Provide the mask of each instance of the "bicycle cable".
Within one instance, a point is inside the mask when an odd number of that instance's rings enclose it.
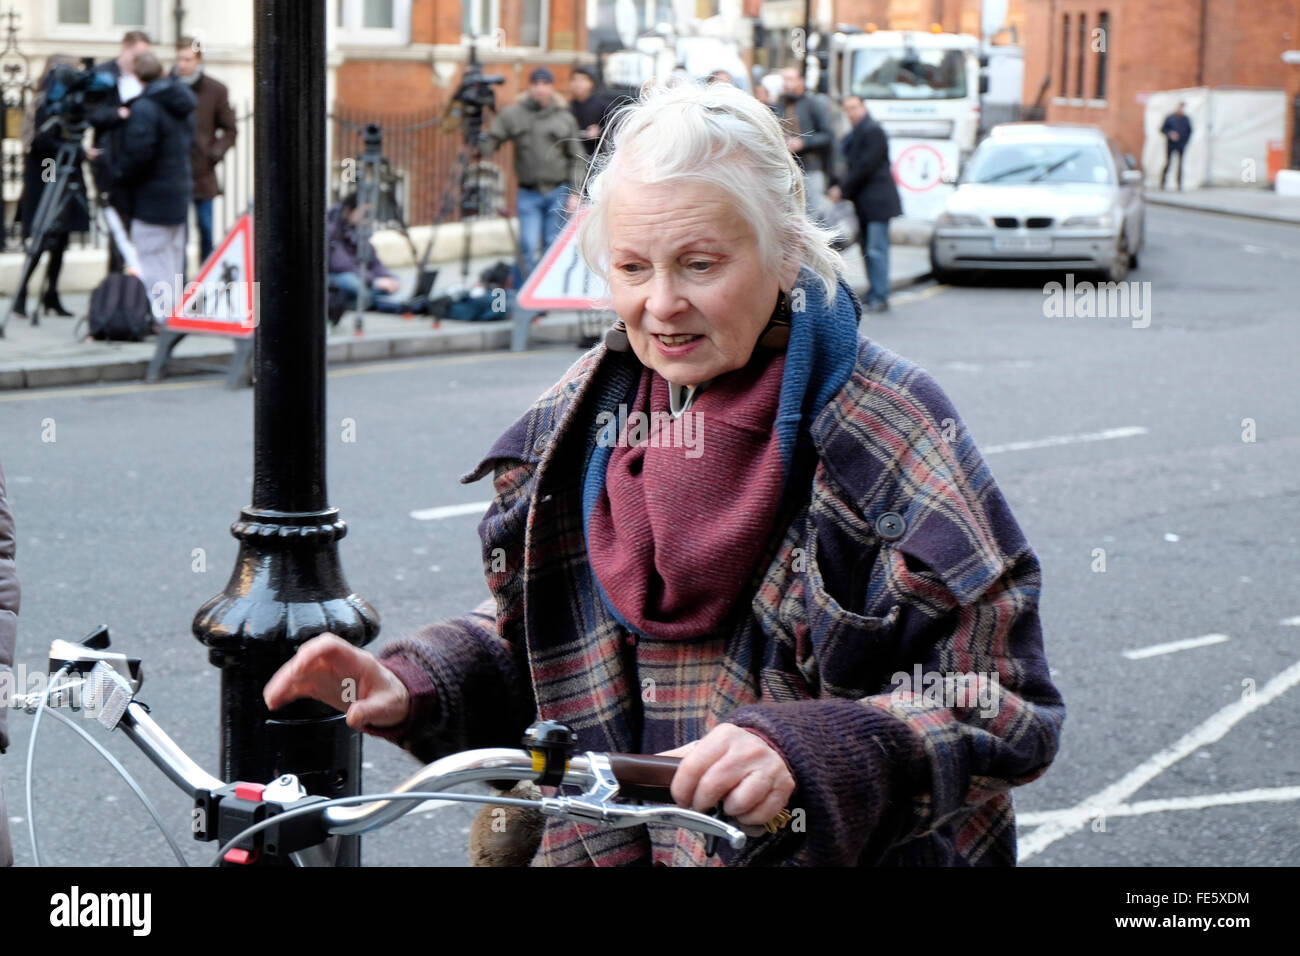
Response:
[[[26,757],[26,770],[25,791],[29,836],[33,853],[35,866],[40,866],[39,845],[36,830],[32,788],[35,748],[39,726],[46,706],[49,694],[53,691],[55,683],[58,679],[71,670],[71,664],[65,664],[51,677],[51,685],[40,698],[34,717],[29,737],[28,749]]]
[[[333,806],[341,806],[383,800],[390,801],[441,800],[454,802],[479,803],[540,809],[541,804],[537,801],[523,798],[498,797],[484,794],[465,794],[441,792],[418,792],[366,794],[336,798],[287,811],[262,820],[244,829],[220,847],[211,866],[219,866],[223,861],[226,853],[240,841],[277,823],[300,816],[319,813]]]
[[[99,753],[124,780],[144,805],[181,866],[190,866],[174,838],[166,829],[160,813],[139,784],[110,751],[97,741],[83,728],[70,718],[56,710],[49,710],[51,715],[71,728]],[[53,682],[39,702],[30,737],[28,749],[26,791],[29,830],[35,866],[41,865],[35,822],[34,804],[32,800],[32,772],[36,747],[36,738],[39,722],[50,694],[62,687]],[[63,668],[54,677],[60,677],[68,668]]]

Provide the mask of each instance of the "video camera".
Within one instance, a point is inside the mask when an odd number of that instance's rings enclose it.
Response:
[[[469,51],[469,62],[461,82],[452,97],[452,102],[460,104],[466,143],[477,143],[481,135],[484,109],[496,110],[495,92],[491,87],[505,82],[505,76],[484,74],[477,60],[475,47],[471,44]]]
[[[50,74],[45,100],[49,114],[59,122],[66,137],[75,137],[84,132],[88,124],[88,109],[103,101],[116,86],[116,77],[107,70],[96,70],[92,57],[83,58],[81,71],[66,63],[55,67]]]

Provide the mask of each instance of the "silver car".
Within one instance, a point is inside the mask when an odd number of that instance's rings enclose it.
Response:
[[[1111,281],[1121,281],[1137,263],[1143,240],[1145,211],[1141,171],[1096,127],[1020,123],[997,125],[971,156],[936,225],[930,247],[931,267],[940,282],[963,270],[1007,269],[1100,270]]]

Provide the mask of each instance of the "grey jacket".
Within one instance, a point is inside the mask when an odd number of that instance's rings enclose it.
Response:
[[[514,142],[514,162],[517,179],[521,186],[547,192],[566,183],[576,191],[582,188],[587,166],[586,156],[582,146],[576,120],[562,99],[556,95],[547,106],[539,106],[530,94],[525,94],[518,102],[500,111],[482,142],[482,152],[489,156],[506,140]]]
[[[14,658],[20,598],[20,590],[15,568],[15,547],[16,539],[12,514],[7,503],[3,471],[0,469],[0,672],[10,671]],[[2,784],[0,784],[0,866],[10,866],[13,861],[8,828],[8,818]],[[9,701],[0,701],[0,753],[7,749],[9,741],[6,724]],[[13,685],[7,673],[0,677],[0,688]]]

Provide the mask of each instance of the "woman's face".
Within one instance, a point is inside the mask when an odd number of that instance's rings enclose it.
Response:
[[[631,347],[641,362],[675,384],[693,385],[745,366],[774,309],[781,286],[780,277],[762,266],[755,232],[727,196],[710,185],[695,183],[643,185],[626,179],[613,187],[607,211],[610,242],[610,284],[614,309],[626,325]]]

